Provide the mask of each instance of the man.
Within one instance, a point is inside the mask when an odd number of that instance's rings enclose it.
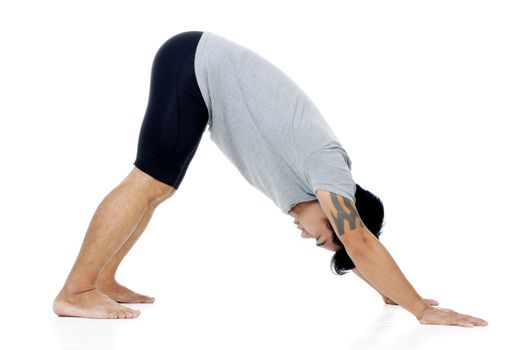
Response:
[[[173,36],[160,47],[153,61],[149,100],[139,137],[137,156],[131,173],[104,198],[93,216],[77,259],[63,287],[54,301],[53,308],[57,315],[96,318],[136,318],[140,312],[119,304],[129,302],[154,302],[153,298],[137,294],[116,282],[115,273],[121,261],[143,232],[157,206],[175,193],[180,185],[207,125],[213,141],[250,184],[271,199],[283,213],[293,216],[304,237],[314,237],[319,246],[336,251],[333,263],[339,275],[350,269],[379,291],[386,302],[400,305],[412,313],[421,323],[469,326],[486,324],[483,320],[446,309],[434,308],[436,301],[421,298],[406,279],[386,249],[377,238],[382,222],[382,203],[369,200],[373,195],[356,185],[351,175],[351,161],[337,138],[308,96],[283,72],[255,52],[211,32],[189,31]]]

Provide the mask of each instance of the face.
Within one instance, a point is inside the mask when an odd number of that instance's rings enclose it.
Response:
[[[307,239],[313,239],[316,245],[323,248],[333,251],[337,251],[343,248],[333,240],[333,228],[319,204],[318,200],[300,203],[288,213],[295,218],[294,223],[301,232],[301,237]]]

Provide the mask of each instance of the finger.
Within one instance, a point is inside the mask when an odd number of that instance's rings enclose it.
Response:
[[[453,321],[455,325],[457,325],[465,327],[473,327],[473,323],[465,317],[464,316],[463,314],[458,314],[458,317],[455,317]]]
[[[474,325],[479,326],[485,326],[489,323],[484,320],[476,317],[470,317],[469,321],[473,323]]]
[[[460,314],[462,315],[469,321],[474,323],[478,323],[485,322],[484,320],[470,315],[464,314]]]
[[[478,318],[466,315],[465,319],[464,317],[464,321],[465,321],[472,324],[474,326],[485,326],[487,325],[486,321],[483,320]]]
[[[476,326],[487,326],[488,324],[489,323],[483,320],[479,321],[479,320],[477,321],[473,321],[472,323]]]

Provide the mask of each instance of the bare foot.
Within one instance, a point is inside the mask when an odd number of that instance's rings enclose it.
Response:
[[[97,285],[97,289],[102,293],[108,296],[117,302],[122,303],[153,303],[156,298],[136,293],[124,286],[115,281],[103,283],[98,281]]]
[[[88,290],[76,293],[69,293],[63,288],[55,299],[53,305],[53,311],[59,316],[67,316],[91,318],[103,319],[114,318],[135,318],[139,316],[140,312],[121,305],[116,302],[109,297],[101,293],[95,287]]]

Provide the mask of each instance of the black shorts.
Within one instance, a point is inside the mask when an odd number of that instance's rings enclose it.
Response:
[[[194,68],[195,51],[199,40],[203,32],[199,31],[186,31],[173,36],[164,43],[158,50],[154,58],[151,73],[149,97],[148,103],[140,131],[135,166],[156,179],[177,189],[182,181],[190,162],[196,151],[208,121],[208,111],[204,100],[199,89]]]

